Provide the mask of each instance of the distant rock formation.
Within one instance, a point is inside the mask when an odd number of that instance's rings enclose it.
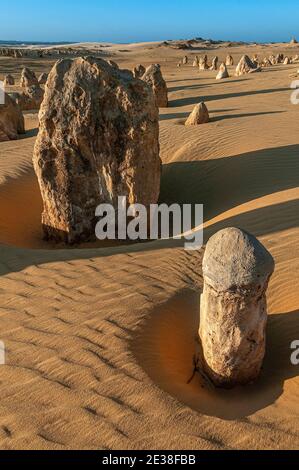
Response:
[[[270,55],[269,58],[269,60],[271,64],[271,65],[275,66],[273,65],[277,65],[278,61],[277,63],[277,57],[273,56],[275,55]]]
[[[283,64],[285,65],[289,65],[291,63],[290,58],[286,56],[284,59]]]
[[[157,104],[151,88],[144,82],[134,78],[131,72],[114,68],[105,61],[91,57],[57,61],[49,75],[43,103],[39,114],[40,126],[34,152],[33,162],[38,179],[44,204],[42,222],[46,239],[62,241],[70,244],[94,239],[95,233],[95,210],[100,203],[109,203],[117,207],[119,196],[126,196],[128,204],[139,203],[146,206],[157,203],[160,189],[161,163],[159,152],[159,116]]]
[[[229,78],[229,74],[226,66],[225,63],[221,63],[218,74],[217,73],[216,80],[217,80],[226,79],[224,78]]]
[[[265,355],[266,343],[267,307],[266,292],[270,278],[274,271],[274,261],[271,255],[255,237],[239,229],[229,228],[219,232],[210,239],[207,245],[203,261],[204,290],[201,298],[200,319],[200,328],[199,332],[203,354],[203,370],[216,386],[227,388],[251,383],[257,379],[260,373]]]
[[[22,71],[20,83],[20,86],[23,88],[28,88],[35,85],[39,86],[38,80],[34,72],[29,69],[30,68],[25,67]]]
[[[211,71],[216,71],[218,68],[218,62],[219,60],[217,56],[212,59],[212,64],[210,68]]]
[[[162,75],[160,65],[158,64],[153,64],[147,68],[144,74],[141,79],[147,83],[152,89],[156,98],[156,101],[159,108],[168,107],[168,92],[166,83]]]
[[[291,45],[298,44],[298,42],[296,38],[292,38],[292,40],[290,42]]]
[[[38,85],[34,85],[25,89],[23,93],[19,94],[16,94],[16,101],[17,103],[20,107],[22,111],[35,110],[39,110],[40,107],[42,103],[44,96],[44,90]]]
[[[209,122],[209,113],[207,108],[204,102],[200,102],[200,103],[196,105],[191,113],[185,123],[186,126],[194,126],[203,124]]]
[[[4,86],[13,86],[15,85],[15,81],[14,77],[10,74],[9,74],[5,76],[4,81]]]
[[[193,67],[199,67],[199,57],[196,55],[193,62]]]
[[[146,70],[144,66],[142,64],[138,64],[133,70],[133,74],[135,78],[141,78],[144,74]]]
[[[269,59],[268,58],[264,58],[264,59],[261,66],[264,67],[268,67],[272,65]]]
[[[4,95],[5,104],[0,104],[0,141],[14,140],[18,138],[19,134],[25,134],[24,118],[20,108],[14,100],[6,93]]]
[[[47,73],[43,73],[39,76],[38,81],[39,85],[45,85],[47,81],[48,77],[48,74]]]
[[[229,54],[226,58],[225,65],[228,66],[232,66],[234,65],[234,61],[232,56],[230,55]]]
[[[202,70],[208,70],[209,68],[208,62],[208,58],[206,54],[204,57],[200,57],[199,60],[199,69]]]
[[[184,56],[183,61],[183,65],[187,65],[188,63],[188,56]]]
[[[257,67],[261,67],[261,63],[257,54],[254,54],[254,55],[251,60],[252,60],[252,63]]]
[[[254,63],[251,60],[247,55],[244,55],[241,59],[236,69],[236,76],[240,76],[245,74],[259,72],[261,71],[261,68],[259,67]]]

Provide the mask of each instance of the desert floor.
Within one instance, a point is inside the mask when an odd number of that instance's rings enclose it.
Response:
[[[290,103],[292,75],[299,65],[280,65],[268,68],[261,73],[238,78],[233,76],[234,68],[230,68],[231,79],[215,81],[216,72],[200,72],[190,65],[177,68],[177,62],[186,52],[150,44],[125,46],[110,46],[106,50],[122,68],[131,68],[137,64],[160,63],[169,88],[169,108],[161,110],[160,136],[163,167],[161,198],[162,202],[201,203],[205,205],[205,239],[223,227],[238,226],[253,233],[265,244],[276,260],[276,269],[268,293],[269,306],[268,349],[262,376],[255,385],[230,391],[212,390],[197,374],[190,384],[199,318],[199,302],[202,285],[201,266],[202,252],[184,251],[181,241],[161,241],[118,247],[85,247],[81,249],[56,249],[42,242],[40,224],[41,200],[31,161],[39,121],[36,113],[26,113],[26,135],[21,140],[0,143],[0,338],[6,347],[6,365],[0,367],[0,448],[5,449],[271,449],[299,448],[299,369],[290,363],[291,342],[299,338],[299,189],[299,160],[298,107]],[[263,56],[279,52],[295,55],[299,53],[299,47],[274,46],[243,46],[206,51],[210,58],[217,54],[222,61],[229,52],[236,61],[245,53]],[[29,66],[37,73],[50,70],[53,59],[0,59],[0,78],[11,72],[18,80],[23,66]],[[207,103],[212,122],[195,128],[186,128],[183,123],[195,104],[203,100]],[[190,59],[204,51],[187,51]]]

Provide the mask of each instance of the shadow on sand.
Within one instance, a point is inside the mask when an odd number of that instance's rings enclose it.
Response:
[[[160,202],[170,204],[204,204],[205,208],[204,214],[207,221],[228,210],[249,201],[280,191],[298,187],[298,167],[299,145],[283,147],[269,149],[213,160],[173,163],[164,166],[163,171]],[[97,258],[132,252],[151,251],[166,248],[183,247],[183,240],[169,240],[117,246],[106,248],[85,247],[72,249],[51,250],[46,247],[41,249],[25,249],[21,243],[7,246],[9,238],[4,239],[2,234],[13,233],[20,241],[27,229],[30,238],[32,226],[36,224],[34,235],[40,234],[41,200],[36,178],[28,181],[29,187],[20,185],[16,179],[14,183],[19,185],[18,193],[11,187],[11,197],[8,190],[13,181],[0,188],[0,201],[4,202],[0,214],[1,237],[0,242],[0,276],[20,271],[29,266],[62,261],[69,262],[73,260]],[[209,227],[205,232],[205,240],[219,229],[229,226],[237,226],[253,232],[257,236],[298,226],[299,200],[294,200],[254,210],[228,218]],[[272,218],[275,222],[272,227],[269,223]],[[30,204],[30,211],[23,210]],[[17,221],[14,214],[18,214]]]
[[[193,374],[193,358],[198,348],[198,332],[200,315],[199,294],[193,291],[184,291],[175,296],[161,307],[156,309],[148,316],[131,343],[131,347],[140,364],[157,385],[162,389],[193,409],[203,414],[227,420],[245,419],[249,416],[275,403],[284,391],[284,385],[287,380],[298,376],[298,367],[291,364],[291,344],[299,335],[299,311],[287,312],[276,315],[270,315],[267,332],[267,352],[262,372],[258,381],[254,384],[230,390],[218,389],[205,381],[199,373],[195,375],[192,381],[188,383]]]
[[[239,92],[235,93],[231,93],[216,95],[215,94],[208,96],[201,96],[200,101],[208,102],[217,100],[221,100],[231,98],[244,97],[248,96],[268,94],[275,93],[283,91],[290,91],[290,88],[275,88],[273,89],[269,89]],[[188,97],[175,99],[169,101],[169,107],[178,107],[192,105],[198,103],[199,97],[197,96],[195,97]]]

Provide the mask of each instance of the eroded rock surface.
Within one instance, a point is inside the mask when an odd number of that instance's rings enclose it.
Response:
[[[262,69],[255,64],[257,63],[252,62],[252,60],[246,55],[244,55],[241,59],[236,69],[236,76],[240,76],[246,74],[258,72],[262,71],[260,70]]]
[[[116,69],[103,60],[90,57],[58,61],[49,75],[44,100],[39,113],[40,127],[34,151],[34,166],[39,182],[44,205],[42,221],[46,238],[69,243],[81,242],[94,238],[95,230],[95,210],[100,203],[109,203],[117,208],[118,196],[126,196],[129,204],[140,203],[147,206],[158,201],[160,188],[161,162],[159,155],[159,134],[158,109],[152,90],[145,82],[133,78],[132,72]]]
[[[203,366],[206,373],[216,386],[227,387],[251,383],[259,376],[265,355],[267,314],[266,292],[270,278],[274,270],[274,261],[271,255],[255,237],[239,229],[229,228],[219,232],[210,239],[207,245],[203,262],[204,290],[201,298],[200,321],[200,336],[203,354]]]
[[[35,85],[39,85],[38,80],[34,72],[29,69],[30,68],[25,67],[22,71],[20,83],[20,86],[24,88],[28,88]]]
[[[142,80],[148,84],[152,89],[156,99],[157,104],[159,108],[168,107],[168,92],[166,83],[162,75],[161,69],[159,64],[153,64],[147,68],[143,76],[142,75]]]
[[[14,140],[18,138],[19,134],[25,134],[24,118],[20,108],[15,101],[9,95],[5,93],[4,99],[6,104],[0,104],[0,141]]]
[[[204,102],[201,102],[195,106],[192,112],[189,116],[185,123],[186,126],[193,126],[202,124],[210,122],[209,121],[209,113],[207,108]]]
[[[216,77],[217,80],[228,78],[229,78],[229,75],[226,64],[224,63],[223,62],[220,66],[219,71]]]

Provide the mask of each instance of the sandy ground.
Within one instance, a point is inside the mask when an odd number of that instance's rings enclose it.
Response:
[[[149,44],[108,46],[112,58],[123,67],[131,68],[138,63],[160,62],[169,88],[170,108],[161,110],[161,155],[163,162],[161,202],[201,203],[205,205],[205,239],[223,227],[238,226],[256,234],[276,259],[276,270],[269,289],[268,349],[262,376],[255,385],[230,391],[212,390],[197,374],[190,384],[199,318],[199,299],[202,286],[201,266],[202,252],[186,252],[178,240],[117,247],[85,247],[81,249],[54,249],[42,243],[40,225],[41,200],[32,168],[31,159],[38,123],[36,114],[26,114],[27,135],[17,141],[0,143],[0,339],[5,343],[7,364],[0,367],[0,448],[5,449],[273,449],[299,448],[299,385],[298,368],[290,364],[290,343],[299,337],[299,257],[298,200],[299,162],[298,107],[290,103],[290,76],[299,65],[275,66],[253,75],[216,82],[214,72],[199,72],[190,65],[179,69],[175,66],[185,52]],[[292,55],[299,54],[299,47],[276,45],[223,48],[207,51],[210,57],[217,54],[222,60],[229,52],[237,61],[243,53],[266,55],[280,51]],[[36,73],[51,70],[51,59],[0,59],[0,80],[8,72],[18,78],[23,65],[30,66]],[[212,122],[196,128],[185,128],[183,123],[195,104],[202,100],[206,101]],[[201,51],[188,52],[190,59]]]

